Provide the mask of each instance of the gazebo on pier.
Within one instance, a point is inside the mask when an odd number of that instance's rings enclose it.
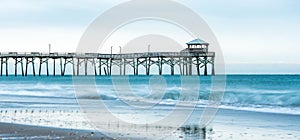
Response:
[[[196,39],[187,43],[186,43],[188,47],[189,48],[184,49],[183,52],[198,53],[207,53],[208,51],[208,49],[209,43],[206,42],[198,38],[199,39]]]

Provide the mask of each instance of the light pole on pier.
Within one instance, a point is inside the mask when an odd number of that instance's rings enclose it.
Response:
[[[112,54],[113,46],[111,46],[111,56]]]
[[[49,55],[51,51],[51,44],[47,44],[49,45]]]
[[[122,62],[123,64],[122,59],[122,55],[121,57],[122,50],[120,49],[122,49],[120,45],[119,47],[120,53],[119,51],[120,57],[120,75],[122,75]],[[125,64],[124,66],[124,76],[125,74]]]

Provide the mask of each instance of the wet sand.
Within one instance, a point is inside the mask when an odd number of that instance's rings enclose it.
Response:
[[[213,132],[210,139],[215,140],[276,140],[280,139],[291,140],[300,140],[300,115],[285,114],[271,113],[260,112],[246,111],[233,110],[227,109],[220,109],[213,122],[212,121]]]
[[[292,140],[300,140],[300,134],[299,130],[300,126],[300,119],[299,115],[268,113],[257,112],[220,109],[214,120],[211,125],[212,130],[207,131],[206,138],[208,140],[250,140],[254,139],[261,140],[287,139]],[[101,133],[95,130],[89,130],[65,128],[50,127],[46,127],[29,125],[18,124],[14,123],[0,123],[0,140],[5,139],[13,139],[17,140],[22,139],[72,139],[114,139],[108,137]],[[173,133],[168,137],[162,139],[170,140],[179,139],[179,140],[188,139],[198,139],[202,137],[200,133],[197,135],[193,134],[193,135],[183,132],[178,131]],[[118,138],[115,139],[136,139],[138,138],[127,137],[123,135]]]
[[[93,139],[97,140],[102,139],[113,139],[108,137],[107,137],[99,132],[95,131],[82,130],[70,129],[64,129],[48,127],[33,126],[9,123],[0,123],[0,139],[38,139],[36,140],[45,139],[89,139],[93,140]]]

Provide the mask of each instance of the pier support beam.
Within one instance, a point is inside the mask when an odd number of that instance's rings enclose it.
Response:
[[[1,68],[0,73],[2,77],[3,65],[3,58],[1,58]]]
[[[46,65],[47,76],[49,76],[49,63],[48,62],[49,58],[47,58]]]
[[[32,66],[33,76],[35,76],[35,64],[34,63],[35,57],[27,57],[26,60],[26,65],[25,72],[25,76],[27,76],[28,70],[28,66],[31,62]]]
[[[77,76],[79,76],[79,72],[80,64],[80,60],[81,59],[77,58],[77,66],[76,64],[77,68]]]
[[[188,75],[192,75],[192,70],[193,58],[191,57],[188,58],[188,62],[189,68],[188,67],[189,70]]]
[[[49,76],[49,71],[48,62],[49,58],[48,57],[46,58],[41,58],[40,56],[39,60],[40,58],[39,72],[39,76],[41,76],[42,65],[45,64],[46,64],[46,68],[47,76]],[[45,59],[45,60],[44,61],[44,59]]]
[[[139,71],[139,58],[137,58],[136,61],[136,66],[135,71],[136,69],[135,74],[136,75],[138,75]]]
[[[102,59],[98,59],[99,63],[99,76],[103,75],[102,74],[101,70],[102,66]]]
[[[187,58],[185,58],[185,71],[186,69],[185,75],[189,75],[189,69],[188,65],[189,63]]]
[[[17,76],[17,63],[18,65],[17,59],[15,59],[15,76]]]
[[[147,57],[145,61],[146,61],[146,75],[148,75],[149,77],[150,73],[150,69],[151,63],[150,65],[151,58]]]
[[[162,57],[158,57],[158,63],[159,71],[159,75],[162,75],[162,68],[163,64],[162,66],[163,62],[162,63],[163,59]]]
[[[201,58],[197,57],[196,60],[197,74],[199,77],[200,75],[200,66],[199,59]]]
[[[6,63],[5,61],[6,69],[6,76],[8,76],[8,58],[6,58]]]
[[[126,61],[127,60],[123,59],[123,75],[126,75]]]
[[[66,68],[67,68],[67,64],[71,64],[72,68],[72,72],[74,77],[75,75],[75,67],[74,58],[72,57],[64,57],[66,58],[61,58],[61,75],[64,76],[65,76]],[[62,60],[62,59],[64,59],[63,63]]]
[[[6,76],[8,76],[8,58],[6,57],[2,57],[1,60],[1,73],[0,71],[2,77],[3,75],[3,64],[5,64],[6,70]]]
[[[75,70],[76,72],[75,67],[75,62],[73,57],[72,59],[72,64],[73,76],[76,76],[76,73]]]
[[[214,76],[215,76],[215,65],[214,58],[212,58],[212,63],[211,61],[212,65],[212,70],[211,75]]]
[[[109,69],[110,65],[109,67],[110,63],[109,65],[110,60],[108,59],[104,59],[104,61],[102,61],[104,66],[103,70],[104,68],[104,73],[105,75],[109,75]]]
[[[110,59],[109,62],[109,75],[112,75],[112,59]]]
[[[208,64],[207,59],[207,57],[204,57],[204,75],[207,76],[208,75],[207,68],[207,62]]]
[[[118,64],[119,68],[119,75],[122,75],[122,68],[123,64],[122,59],[120,59]]]
[[[53,76],[57,75],[56,74],[55,75],[56,69],[55,65],[56,67],[55,57],[53,60]]]
[[[21,57],[19,58],[18,57],[14,58],[15,60],[15,76],[19,75],[18,74],[17,72],[18,66],[19,63],[21,66],[22,76],[24,76],[23,62],[23,58]]]
[[[172,56],[170,60],[171,71],[171,75],[174,75],[174,65],[175,67],[174,58]]]
[[[87,71],[88,59],[86,59],[88,58],[84,59],[84,66],[85,72],[85,76],[87,76]]]
[[[183,75],[184,71],[182,65],[182,60],[183,59],[179,58],[179,63],[178,63],[180,71],[180,75]]]
[[[60,58],[60,64],[61,72],[61,76],[64,76],[64,72],[63,65],[64,65],[62,59],[64,58]]]
[[[97,75],[97,64],[94,58],[92,63],[94,64],[92,64],[94,67],[94,73],[96,77]]]

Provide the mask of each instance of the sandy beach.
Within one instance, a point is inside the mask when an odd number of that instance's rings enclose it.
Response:
[[[206,134],[205,138],[208,140],[237,140],[241,139],[246,140],[250,140],[254,139],[261,140],[272,140],[279,139],[300,140],[300,119],[299,115],[259,112],[243,110],[220,109],[213,121],[206,130]],[[35,125],[28,125],[11,123],[7,122],[8,123],[0,123],[0,138],[3,139],[114,139],[105,136],[105,135],[91,128],[80,126],[76,128],[76,126],[69,126],[71,128],[64,128],[66,125],[62,127],[43,127],[35,122]],[[201,133],[193,134],[178,130],[173,132],[170,131],[169,136],[162,138],[167,140],[182,139],[199,139],[203,137]],[[126,135],[120,135],[120,137],[116,137],[116,139],[138,139],[144,136],[134,137],[126,137]],[[65,120],[72,120],[72,114],[68,115],[60,114],[60,116],[64,116]],[[127,132],[118,132],[121,134],[125,134]],[[156,139],[152,137],[145,138],[150,139]],[[63,120],[60,121],[63,125]],[[35,119],[35,116],[31,117]],[[79,129],[82,127],[85,129]],[[77,122],[74,121],[73,124]]]

